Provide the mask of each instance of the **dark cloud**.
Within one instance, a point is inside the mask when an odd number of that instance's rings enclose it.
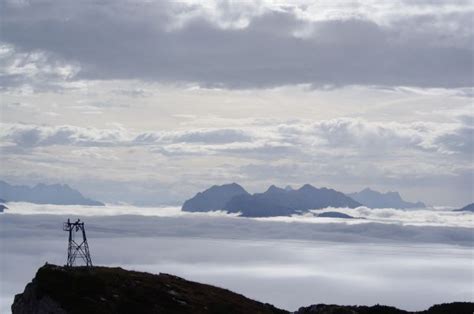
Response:
[[[312,22],[300,20],[292,11],[269,11],[259,16],[251,18],[247,28],[224,28],[202,16],[191,18],[180,27],[173,26],[178,16],[191,8],[164,4],[128,2],[103,2],[99,4],[87,2],[46,2],[20,6],[2,5],[1,27],[3,40],[23,51],[44,50],[59,58],[79,63],[81,67],[80,78],[118,79],[138,79],[165,82],[196,82],[204,86],[220,86],[234,88],[256,88],[305,83],[315,86],[333,85],[338,86],[352,84],[397,86],[402,85],[426,87],[464,87],[473,85],[473,57],[472,12],[443,14],[427,14],[415,17],[404,17],[388,25],[381,25],[366,19],[341,19]],[[230,10],[232,17],[237,13]]]

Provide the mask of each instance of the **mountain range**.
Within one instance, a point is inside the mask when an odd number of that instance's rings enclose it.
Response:
[[[394,208],[398,209],[419,208],[423,208],[427,206],[424,203],[420,202],[413,203],[409,202],[403,200],[398,192],[389,192],[383,193],[373,190],[369,188],[365,188],[365,189],[359,192],[346,194],[351,198],[367,207],[372,208]]]
[[[231,213],[240,213],[241,216],[252,217],[287,216],[294,214],[305,212],[312,209],[320,209],[330,207],[347,207],[354,208],[362,205],[342,193],[332,189],[322,188],[319,189],[309,184],[305,184],[300,188],[295,190],[288,187],[284,189],[271,185],[266,192],[251,194],[236,183],[214,186],[204,191],[197,194],[192,198],[184,202],[181,210],[185,211],[198,212],[218,210],[224,210]]]
[[[0,198],[7,202],[27,202],[39,204],[75,205],[104,206],[103,203],[85,197],[78,191],[73,189],[66,184],[53,184],[49,185],[40,183],[32,187],[21,185],[10,185],[9,183],[0,180]]]
[[[294,189],[289,186],[282,188],[272,185],[264,193],[249,194],[243,187],[236,183],[221,185],[215,185],[185,201],[182,207],[182,211],[195,212],[202,212],[222,210],[232,213],[239,213],[243,216],[252,217],[287,216],[305,212],[312,209],[321,209],[329,207],[339,208],[344,207],[354,208],[360,206],[365,206],[371,208],[391,208],[402,209],[427,207],[423,202],[414,203],[403,200],[398,192],[389,192],[383,193],[367,188],[359,192],[346,194],[332,189],[324,188],[317,188],[309,184],[304,185],[298,189]]]

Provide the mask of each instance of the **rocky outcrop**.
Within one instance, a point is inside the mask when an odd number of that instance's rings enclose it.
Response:
[[[15,296],[14,302],[12,306],[12,313],[21,314],[47,314],[51,313],[60,314],[66,314],[67,312],[61,308],[60,304],[52,299],[47,295],[39,295],[39,290],[36,282],[32,282],[27,284],[23,293]]]
[[[33,281],[27,285],[23,293],[15,296],[12,310],[12,314],[73,314],[132,313],[136,314],[145,313],[168,313],[172,314],[201,313],[251,313],[272,314],[289,313],[273,306],[252,300],[231,291],[209,285],[188,281],[172,275],[164,274],[156,275],[142,272],[130,271],[119,268],[95,267],[91,268],[81,267],[63,267],[52,265],[45,265],[39,269]]]

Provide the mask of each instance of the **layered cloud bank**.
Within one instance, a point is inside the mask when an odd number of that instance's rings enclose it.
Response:
[[[473,134],[473,120],[470,115],[458,116],[457,121],[441,123],[422,122],[404,123],[373,122],[358,118],[341,118],[314,122],[306,121],[282,121],[276,124],[259,120],[237,128],[202,128],[177,131],[161,130],[152,130],[141,132],[120,128],[91,128],[69,125],[48,126],[2,123],[1,140],[7,145],[14,145],[20,148],[31,148],[57,145],[87,147],[120,147],[149,146],[155,152],[173,155],[185,154],[241,153],[254,151],[264,153],[267,148],[271,154],[272,149],[281,149],[284,153],[304,147],[309,155],[312,149],[339,149],[347,152],[372,154],[377,153],[382,154],[390,150],[416,150],[446,154],[470,154],[474,148]]]
[[[365,304],[383,303],[413,310],[421,310],[435,303],[454,301],[472,301],[472,247],[474,243],[472,227],[432,226],[413,226],[398,224],[364,223],[357,224],[335,223],[305,223],[301,221],[262,221],[244,218],[193,214],[183,215],[166,208],[167,217],[122,216],[88,217],[71,213],[56,215],[26,215],[0,214],[0,241],[3,257],[0,261],[0,304],[2,312],[7,314],[14,294],[20,292],[31,279],[38,267],[47,262],[63,264],[66,258],[67,235],[62,229],[63,221],[80,217],[85,221],[93,262],[98,265],[117,266],[156,273],[161,272],[176,274],[189,279],[225,287],[259,300],[292,310],[304,304],[324,303]],[[88,210],[82,207],[77,213]]]
[[[286,228],[288,223],[297,223],[313,225],[339,224],[342,229],[346,228],[357,230],[361,230],[367,227],[355,225],[380,224],[396,226],[378,226],[374,228],[393,230],[395,236],[396,230],[412,230],[402,228],[402,226],[470,228],[474,227],[474,214],[470,212],[460,212],[449,209],[410,209],[404,210],[387,208],[379,209],[371,209],[366,207],[350,208],[328,208],[320,210],[315,210],[303,215],[295,215],[288,217],[248,218],[238,217],[237,213],[229,214],[223,211],[219,211],[200,213],[184,212],[178,207],[139,207],[127,205],[113,205],[109,204],[103,207],[75,205],[49,205],[25,203],[9,203],[5,213],[9,214],[32,215],[38,214],[43,215],[67,215],[92,217],[93,216],[136,216],[159,217],[174,219],[182,218],[186,221],[192,222],[194,218],[198,221],[213,220],[222,222],[226,224],[257,224],[260,220],[263,226],[265,222],[273,222],[276,227]],[[348,214],[356,219],[341,219],[316,217],[321,213],[334,211]],[[463,240],[469,241],[473,237],[466,233]],[[308,230],[315,228],[332,228],[328,227],[307,226]],[[212,232],[206,228],[200,232]],[[127,220],[140,218],[123,218]],[[239,226],[234,228],[238,230]],[[120,218],[112,218],[119,220]]]
[[[472,29],[471,21],[474,9],[471,3],[463,1],[427,1],[386,3],[345,1],[324,1],[316,3],[309,1],[286,5],[279,2],[265,1],[256,3],[228,2],[162,1],[158,2],[116,1],[77,3],[73,1],[46,1],[41,3],[21,1],[2,1],[2,39],[17,50],[13,60],[7,61],[7,69],[22,68],[24,72],[9,70],[3,78],[9,85],[23,83],[35,76],[34,67],[17,66],[25,51],[35,51],[37,58],[29,58],[28,62],[34,65],[50,62],[50,76],[108,79],[137,79],[163,81],[197,82],[201,85],[237,88],[255,88],[308,83],[316,86],[357,84],[362,85],[445,87],[472,87]],[[67,61],[72,65],[60,66]]]

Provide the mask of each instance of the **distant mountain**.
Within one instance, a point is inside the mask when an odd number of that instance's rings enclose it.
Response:
[[[184,202],[182,209],[183,211],[194,212],[202,212],[219,210],[223,210],[226,204],[234,197],[242,195],[250,195],[247,191],[239,185],[235,183],[225,184],[219,186],[215,185],[208,189],[202,192],[197,193],[194,197]]]
[[[474,203],[470,203],[472,204],[469,204],[464,207],[459,209],[455,209],[454,211],[465,211],[474,212]]]
[[[0,197],[8,202],[27,202],[39,204],[75,205],[104,206],[104,204],[100,202],[86,198],[79,192],[66,185],[56,184],[48,185],[41,183],[32,187],[21,185],[11,185],[4,181],[0,181]]]
[[[0,212],[2,212],[6,209],[8,209],[8,207],[4,205],[6,202],[5,200],[1,199],[0,200]]]
[[[231,185],[215,186],[197,195],[183,204],[183,211],[208,211],[222,209],[232,213],[240,212],[242,216],[251,217],[285,216],[314,209],[319,209],[329,207],[349,207],[354,208],[362,205],[342,193],[334,190],[325,188],[319,189],[307,184],[297,190],[279,188],[273,185],[265,193],[258,193],[251,195],[235,183]]]
[[[323,188],[319,189],[312,186],[313,185],[306,184],[299,189],[293,190],[279,188],[273,185],[264,193],[258,193],[251,195],[234,197],[224,208],[230,212],[242,212],[241,216],[254,217],[286,216],[314,209],[319,209],[329,207],[347,207],[354,208],[362,205],[353,200],[342,193],[331,189]]]
[[[347,194],[350,197],[360,203],[370,208],[394,208],[398,209],[417,208],[423,208],[427,206],[424,203],[420,202],[415,203],[407,202],[403,200],[398,192],[391,192],[383,193],[367,188],[359,192]]]
[[[319,214],[318,217],[329,218],[339,218],[350,219],[354,219],[354,217],[343,213],[337,212],[326,212]]]

